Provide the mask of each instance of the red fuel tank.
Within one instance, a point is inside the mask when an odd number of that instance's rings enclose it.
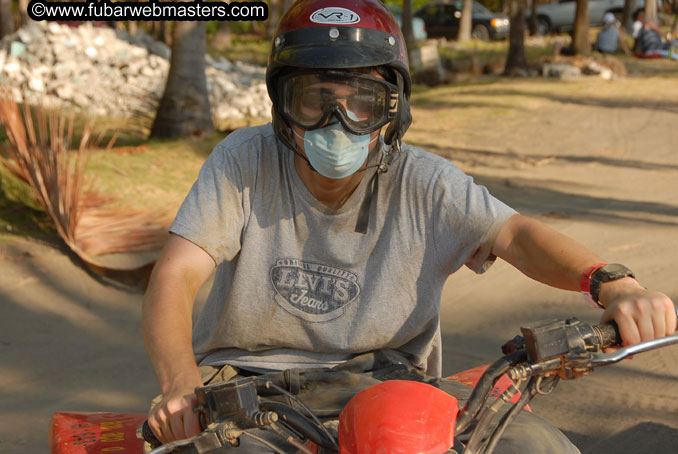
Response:
[[[458,408],[457,399],[435,387],[419,382],[396,380],[391,380],[373,386],[359,393],[349,402],[340,415],[339,433],[340,447],[340,454],[413,454],[440,454],[445,452],[454,444],[454,430]]]

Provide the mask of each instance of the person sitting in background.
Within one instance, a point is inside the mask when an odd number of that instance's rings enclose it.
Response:
[[[634,46],[634,52],[637,56],[646,57],[669,57],[674,59],[678,59],[678,40],[670,41],[670,35],[662,31],[653,19],[645,19],[639,31]],[[641,14],[638,19],[642,18],[645,14]]]
[[[598,35],[594,49],[602,53],[616,53],[619,46],[627,56],[632,54],[625,42],[624,39],[625,34],[620,24],[612,13],[609,12],[604,14],[603,19],[604,25]]]
[[[643,29],[644,19],[644,10],[638,10],[633,15],[632,36],[636,41],[642,29]]]

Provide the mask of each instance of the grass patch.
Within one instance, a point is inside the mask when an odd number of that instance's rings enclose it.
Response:
[[[56,236],[56,230],[49,216],[44,212],[35,199],[31,189],[26,183],[16,178],[0,164],[0,235],[8,234],[26,237],[35,237]]]
[[[152,140],[141,146],[115,148],[110,151],[93,152],[88,163],[88,172],[96,178],[96,187],[105,193],[112,194],[127,206],[138,208],[149,207],[176,210],[194,182],[204,161],[216,144],[226,136],[222,133],[216,133],[200,139]]]
[[[508,40],[485,42],[476,40],[461,43],[453,42],[443,43],[438,47],[441,58],[452,60],[466,58],[470,56],[475,55],[481,63],[486,63],[498,59],[505,59],[508,54],[509,44]],[[533,61],[545,56],[553,55],[553,38],[540,38],[538,39],[527,39],[525,43],[525,50],[528,61]]]
[[[241,61],[262,66],[266,66],[268,62],[268,58],[270,50],[271,42],[269,39],[248,39],[239,35],[234,35],[232,39],[231,45],[224,49],[216,49],[214,46],[208,45],[208,50],[209,54],[215,57],[224,57],[231,61]]]
[[[151,210],[166,209],[173,213],[177,210],[195,180],[204,161],[216,144],[225,137],[226,133],[217,133],[198,139],[152,140],[142,140],[133,136],[123,136],[112,150],[91,150],[87,164],[87,174],[91,177],[95,188],[116,198],[121,206]],[[0,165],[0,235],[14,235],[40,237],[57,235],[51,220],[34,198],[31,188]],[[0,138],[0,144],[7,145],[6,135],[4,139]],[[102,140],[104,146],[108,140]]]

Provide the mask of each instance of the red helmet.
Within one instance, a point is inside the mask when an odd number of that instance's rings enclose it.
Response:
[[[410,95],[411,85],[406,45],[398,24],[388,9],[378,0],[297,0],[282,18],[277,28],[272,44],[266,76],[267,86],[273,105],[273,121],[277,136],[289,146],[294,147],[289,131],[290,127],[282,114],[283,108],[279,81],[285,75],[297,70],[345,70],[359,68],[375,68],[390,82],[398,87],[398,100],[396,112],[385,133],[385,143],[390,144],[400,141],[411,121],[408,100]]]

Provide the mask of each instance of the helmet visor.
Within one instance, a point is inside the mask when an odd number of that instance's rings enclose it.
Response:
[[[298,126],[306,130],[321,128],[331,121],[332,116],[338,118],[346,129],[355,134],[365,134],[375,131],[393,119],[397,109],[397,87],[380,78],[364,73],[340,71],[323,71],[319,72],[297,72],[284,77],[281,81],[282,110],[285,117]]]

